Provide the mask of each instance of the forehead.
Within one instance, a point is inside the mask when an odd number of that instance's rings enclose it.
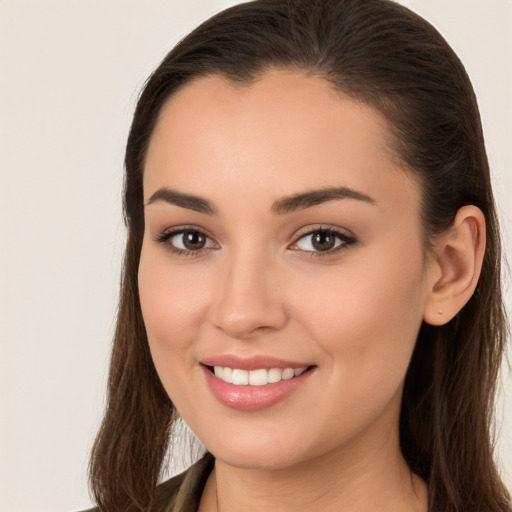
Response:
[[[343,96],[330,83],[318,76],[309,76],[296,72],[272,70],[249,85],[238,86],[219,76],[196,79],[175,93],[163,107],[149,145],[144,174],[144,189],[145,201],[158,187],[169,186],[207,196],[239,191],[257,198],[263,190],[269,195],[267,202],[280,196],[309,189],[333,186],[344,186],[360,190],[371,196],[380,196],[385,192],[395,200],[417,198],[417,188],[410,174],[401,167],[389,145],[390,130],[378,112],[370,107]]]

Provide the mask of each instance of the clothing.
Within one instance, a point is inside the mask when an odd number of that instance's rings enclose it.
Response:
[[[197,512],[203,491],[209,476],[214,466],[214,458],[211,454],[207,453],[202,458],[186,470],[178,475],[158,485],[156,492],[154,505],[149,512]],[[82,512],[100,512],[97,507]]]
[[[214,466],[214,457],[208,453],[205,456],[184,472],[169,480],[163,483],[169,491],[169,498],[164,512],[197,512],[203,491],[209,476]]]

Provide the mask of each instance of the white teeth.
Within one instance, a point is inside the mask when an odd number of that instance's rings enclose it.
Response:
[[[280,381],[282,377],[282,370],[278,368],[273,368],[268,371],[268,382],[271,383],[275,383]]]
[[[308,367],[296,368],[298,369],[288,368],[282,369],[278,368],[264,369],[258,369],[249,371],[227,367],[214,366],[214,375],[223,381],[237,385],[243,385],[262,386],[271,383],[276,383],[282,380],[287,380],[301,375]]]
[[[232,378],[232,383],[236,385],[245,385],[249,384],[249,372],[244,370],[238,369],[233,369]]]
[[[224,382],[232,383],[233,381],[233,369],[228,367],[224,367],[223,369],[223,373],[222,380],[226,381]]]
[[[263,369],[259,369],[257,370],[253,370],[249,372],[249,384],[252,385],[256,386],[260,386],[264,385],[268,383],[267,374],[267,370]]]
[[[290,368],[287,368],[283,370],[282,375],[282,379],[284,380],[288,380],[294,377],[294,369]]]

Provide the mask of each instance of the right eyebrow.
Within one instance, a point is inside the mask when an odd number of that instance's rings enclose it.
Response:
[[[163,201],[184,208],[192,210],[209,215],[217,215],[218,211],[216,207],[212,205],[209,201],[199,196],[187,194],[165,187],[159,189],[151,196],[146,204],[146,206],[158,201]]]

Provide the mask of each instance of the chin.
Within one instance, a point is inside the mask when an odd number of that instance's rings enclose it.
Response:
[[[216,459],[230,466],[242,469],[259,470],[281,470],[293,466],[299,462],[296,455],[292,457],[291,455],[276,453],[264,452],[266,453],[259,452],[241,453],[231,450],[222,450],[216,453],[212,452]]]
[[[229,444],[226,442],[229,437],[221,439],[205,444],[206,448],[214,455],[217,460],[234,467],[246,469],[259,470],[275,470],[284,469],[295,465],[308,458],[307,453],[301,449],[301,445],[288,438],[288,442],[284,439],[278,437],[270,438],[267,436],[260,436],[248,435],[243,438],[229,440]]]

